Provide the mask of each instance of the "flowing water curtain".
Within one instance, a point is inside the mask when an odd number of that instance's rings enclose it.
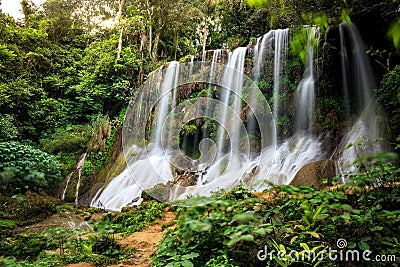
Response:
[[[242,94],[247,94],[258,92],[252,80],[236,69],[230,68],[222,64],[201,62],[188,65],[174,63],[162,71],[161,83],[155,74],[143,85],[135,101],[131,102],[125,119],[123,131],[123,144],[125,156],[128,160],[128,167],[124,172],[112,180],[93,200],[92,205],[102,205],[107,209],[118,210],[124,206],[138,204],[142,190],[153,188],[158,185],[161,189],[162,200],[171,200],[186,197],[190,195],[208,195],[213,191],[223,188],[229,189],[238,184],[241,178],[249,171],[250,163],[255,163],[251,159],[248,140],[243,139],[248,136],[241,113],[242,100],[252,110],[262,133],[262,147],[271,147],[273,128],[274,124],[270,109],[261,92],[257,94],[258,101],[255,105],[242,98]],[[206,102],[208,111],[216,121],[219,128],[224,128],[229,139],[229,150],[218,151],[219,141],[207,138],[201,141],[199,149],[202,153],[199,159],[190,158],[179,148],[179,140],[175,137],[179,135],[182,126],[186,123],[207,115],[204,106]],[[219,88],[221,92],[229,93],[230,97],[225,102],[218,98],[202,97],[184,100],[180,103],[172,103],[167,101],[176,100],[176,91],[180,86],[203,83],[207,85],[211,78],[201,72],[214,70],[213,85]],[[178,170],[182,173],[194,173],[206,170],[196,181],[187,182],[177,181],[171,170]],[[149,145],[142,145],[146,135],[143,125],[149,125],[149,120],[156,123],[153,128]],[[240,78],[232,83],[227,81],[228,76]],[[158,94],[158,99],[154,99],[154,94]],[[143,103],[147,109],[143,111]],[[145,84],[150,82],[156,85]],[[239,53],[245,53],[245,49]],[[244,60],[242,56],[238,57]]]
[[[340,145],[336,156],[338,159],[337,166],[340,173],[353,173],[358,171],[354,163],[359,157],[378,152],[388,151],[389,146],[386,142],[389,133],[387,119],[381,109],[377,104],[373,95],[373,91],[375,84],[372,71],[362,38],[357,28],[354,24],[346,22],[339,25],[340,41],[341,46],[340,49],[342,73],[342,85],[345,115],[348,122],[349,122],[348,129]],[[342,176],[342,182],[346,182],[348,179]]]
[[[128,162],[128,167],[97,194],[91,205],[97,206],[101,204],[108,209],[118,210],[127,205],[134,205],[140,203],[142,190],[152,189],[153,196],[163,201],[180,199],[195,195],[208,195],[213,191],[224,188],[228,189],[240,183],[260,191],[269,187],[266,181],[276,184],[289,184],[301,168],[308,163],[329,158],[312,128],[315,115],[315,81],[313,68],[315,28],[308,28],[308,44],[306,48],[306,67],[301,82],[297,87],[294,106],[298,107],[295,125],[298,130],[291,136],[287,138],[278,135],[275,122],[291,103],[276,102],[280,97],[273,97],[275,109],[270,110],[263,93],[250,78],[243,74],[243,63],[249,48],[239,48],[229,55],[227,64],[218,64],[218,57],[225,57],[224,52],[213,51],[213,59],[211,63],[205,61],[197,62],[193,60],[187,64],[170,63],[168,67],[151,74],[139,92],[135,100],[130,103],[124,123],[123,134],[124,153]],[[261,81],[267,74],[273,86],[269,89],[271,95],[280,95],[283,90],[281,80],[285,77],[286,47],[288,42],[285,30],[274,30],[257,40],[253,55],[254,79]],[[380,129],[384,129],[373,100],[370,105],[363,107],[369,101],[364,101],[353,125],[345,136],[333,157],[339,159],[338,168],[344,171],[354,160],[359,151],[344,149],[346,145],[357,140],[360,133],[369,140],[366,144],[377,151],[381,148],[371,144],[371,140],[380,136]],[[192,158],[179,148],[182,125],[190,124],[194,121],[200,121],[196,127],[201,127],[208,123],[212,124],[216,131],[212,134],[200,134],[195,144],[200,152],[199,158]],[[353,33],[351,38],[342,33],[348,44],[342,54],[351,54],[351,60],[359,60],[358,56],[353,55],[357,49],[350,48],[359,43],[352,40],[359,37]],[[190,88],[191,93],[197,93],[190,84],[202,84],[206,93],[191,97],[190,93],[185,97],[177,99],[182,87]],[[251,154],[250,135],[255,133],[250,129],[257,129],[261,136],[259,154]],[[359,62],[351,63],[347,59],[345,74],[358,73],[366,73],[357,69],[364,66]],[[255,126],[250,126],[250,118],[254,118],[253,122]],[[348,94],[352,94],[348,85]]]
[[[319,39],[319,32],[318,28],[314,27],[306,27],[307,38],[306,51],[306,56],[305,69],[303,77],[298,86],[296,92],[296,102],[295,106],[297,107],[296,114],[296,131],[310,130],[313,126],[315,118],[315,94],[316,88],[315,81],[314,66],[315,48],[318,43]]]

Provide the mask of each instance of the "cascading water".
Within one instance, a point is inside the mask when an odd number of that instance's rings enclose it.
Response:
[[[153,144],[155,148],[159,148],[163,146],[163,145],[167,146],[170,142],[171,137],[170,135],[164,144],[161,143],[162,132],[162,128],[165,127],[163,123],[168,114],[168,111],[172,109],[169,107],[170,99],[172,96],[172,107],[176,102],[176,87],[178,79],[177,75],[179,72],[179,62],[174,61],[169,64],[165,77],[162,82],[161,87],[161,98],[159,101],[159,105],[156,111],[157,116],[157,120],[154,126],[155,132],[154,130]],[[169,92],[170,87],[174,89],[171,96]]]
[[[267,50],[272,46],[272,42],[274,35],[275,30],[272,30],[267,33],[261,37],[257,38],[256,45],[254,49],[253,56],[253,63],[254,81],[257,82],[260,80],[261,73],[264,71],[265,63],[267,60]]]
[[[373,75],[368,58],[366,54],[366,48],[363,42],[360,34],[356,26],[351,23],[343,23],[339,25],[341,52],[342,84],[346,116],[348,120],[351,116],[351,114],[359,115],[362,110],[369,105],[374,102],[372,89],[376,87],[373,79]]]
[[[279,120],[280,99],[279,95],[281,90],[283,90],[281,81],[281,77],[285,75],[287,58],[289,29],[280,29],[276,30],[272,30],[263,36],[257,39],[253,54],[253,62],[254,82],[259,82],[263,75],[266,76],[268,71],[272,71],[273,79],[273,100],[274,98],[273,106],[274,118],[277,123]],[[278,142],[278,128],[276,123],[275,132],[273,136],[273,144],[276,146]],[[254,120],[250,118],[248,128],[251,129],[255,129]],[[269,70],[266,66],[270,60],[273,60],[273,67]],[[274,52],[271,57],[269,51],[273,50]],[[251,101],[255,101],[255,99],[251,99]]]
[[[308,38],[307,41],[307,50],[306,63],[304,75],[298,86],[296,95],[297,101],[296,127],[298,131],[310,129],[314,120],[315,114],[315,90],[314,65],[314,47],[316,43],[315,39],[318,38],[318,30],[314,27],[307,27],[306,29]]]
[[[179,86],[198,81],[184,75],[186,67],[190,76],[196,76],[199,71],[193,56],[189,67],[172,61],[166,69],[162,69],[150,76],[128,114],[124,126],[124,153],[127,158],[127,168],[96,194],[90,205],[119,211],[122,207],[141,203],[141,190],[156,189],[167,197],[161,199],[171,201],[197,195],[209,195],[216,190],[242,184],[261,190],[268,188],[267,181],[277,184],[289,184],[301,168],[309,162],[330,158],[324,152],[319,139],[310,131],[315,117],[314,43],[317,33],[317,29],[309,27],[307,31],[309,38],[307,47],[306,64],[302,80],[297,88],[293,105],[296,110],[294,135],[288,138],[277,134],[276,123],[280,118],[280,114],[288,114],[289,104],[282,101],[279,96],[286,91],[285,85],[280,82],[286,73],[286,66],[288,46],[288,30],[273,30],[258,39],[253,51],[253,80],[258,81],[269,79],[262,75],[269,75],[272,86],[270,95],[273,99],[273,112],[266,103],[261,109],[269,116],[259,116],[258,120],[250,121],[251,116],[257,117],[258,108],[252,109],[262,96],[253,91],[253,81],[249,82],[244,75],[248,48],[240,47],[229,54],[228,62],[224,65],[218,64],[223,51],[214,50],[211,64],[206,62],[207,52],[202,53],[202,60],[199,64],[202,71],[199,76],[207,84],[207,98],[200,97],[196,102],[178,104]],[[186,122],[199,118],[200,111],[208,118],[215,119],[213,140],[203,132],[193,142],[197,146],[202,156],[195,160],[185,157],[179,149],[176,138],[179,134],[179,128]],[[366,122],[362,117],[377,118],[375,110],[363,108],[359,119],[343,140],[344,144],[354,142],[361,131],[370,140],[378,135],[378,127]],[[246,134],[246,129],[258,129],[262,133],[267,132],[268,140],[261,142],[258,154],[249,154],[249,142],[243,139]],[[355,152],[350,150],[343,150],[338,153],[339,163],[341,170],[347,170],[348,159],[354,158]],[[361,50],[356,33],[351,35],[343,55]],[[350,61],[361,61],[356,64],[345,63],[355,67],[363,67],[363,56],[353,56]],[[345,74],[356,73],[361,77],[364,71],[347,69]],[[248,120],[246,127],[240,123],[246,115]],[[262,121],[265,125],[251,125]],[[151,130],[150,135],[143,132]],[[192,114],[192,107],[197,111]],[[355,44],[355,48],[347,49]],[[157,96],[156,104],[152,104]],[[353,101],[350,96],[349,105]],[[135,124],[129,121],[139,121]],[[182,170],[178,175],[177,169]],[[351,95],[350,89],[347,94]]]
[[[233,111],[237,114],[241,113],[242,82],[244,70],[244,65],[247,48],[245,47],[239,47],[233,51],[229,58],[225,72],[223,78],[223,86],[227,88],[231,88],[233,93],[232,97],[233,99]],[[221,117],[216,119],[223,125],[231,126],[234,135],[232,138],[232,146],[230,149],[235,153],[239,153],[239,135],[240,133],[238,127],[233,120],[227,116],[227,112],[222,112]],[[218,135],[217,142],[218,150],[217,161],[224,155],[224,148],[226,136],[225,135],[225,128],[220,127],[218,131]],[[221,100],[225,105],[229,105],[231,97],[231,90],[223,89],[221,94],[222,94]],[[237,76],[237,73],[242,74]]]
[[[276,130],[276,134],[272,143],[277,144],[278,140],[278,136],[279,130],[278,128],[280,116],[279,117],[280,104],[280,100],[281,84],[280,79],[285,73],[286,67],[285,65],[287,60],[288,38],[288,28],[283,30],[275,30],[274,33],[275,47],[274,58],[274,62],[273,97],[274,101],[273,102],[273,106],[274,118],[277,123]]]
[[[150,147],[150,152],[143,151],[143,148],[135,145],[131,148],[131,154],[149,153],[147,158],[136,157],[130,162],[131,166],[125,169],[121,174],[116,177],[104,188],[99,191],[93,199],[91,205],[112,210],[120,210],[123,206],[140,204],[141,200],[140,196],[143,189],[148,189],[159,183],[165,183],[173,178],[169,162],[164,158],[163,149],[168,150],[172,137],[169,133],[165,141],[162,134],[165,120],[170,110],[175,106],[176,98],[176,85],[178,80],[179,66],[179,62],[171,62],[166,70],[166,74],[163,78],[159,75],[155,75],[156,83],[160,85],[153,89],[160,97],[155,108],[155,116]],[[143,111],[142,113],[146,112],[146,106]],[[150,166],[158,166],[154,169]],[[174,88],[171,93],[170,88]],[[140,102],[145,103],[144,99]]]
[[[377,105],[373,95],[374,82],[372,72],[366,52],[366,48],[358,31],[355,25],[351,23],[342,23],[339,28],[341,43],[342,82],[346,119],[350,121],[355,121],[353,125],[349,128],[342,141],[339,147],[337,165],[339,173],[356,172],[357,170],[353,163],[361,156],[387,150],[386,144],[378,142],[378,140],[385,140],[388,132],[387,125],[383,113]],[[347,182],[343,177],[342,182]]]
[[[214,81],[216,68],[217,64],[220,59],[222,52],[221,48],[214,51],[209,73],[209,78],[208,80],[209,86],[207,89],[207,96],[210,97],[212,96],[212,92]],[[209,118],[213,115],[211,114],[210,113],[210,105],[207,101],[206,106],[205,113],[205,117]],[[204,141],[199,147],[199,150],[206,150]],[[202,133],[203,137],[207,136],[207,130],[204,129]],[[197,141],[196,139],[194,143],[196,145],[200,142],[195,142]]]
[[[85,152],[85,153],[81,155],[80,159],[74,170],[68,175],[66,180],[66,184],[64,188],[63,192],[61,196],[61,200],[65,200],[66,193],[71,179],[77,170],[78,172],[78,178],[76,187],[75,192],[75,204],[78,205],[79,187],[80,189],[81,180],[81,176],[82,170],[85,164],[87,159],[87,155],[88,151]]]

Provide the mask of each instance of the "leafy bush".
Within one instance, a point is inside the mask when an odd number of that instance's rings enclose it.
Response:
[[[133,233],[141,230],[157,219],[162,217],[164,213],[164,208],[166,204],[155,201],[150,201],[138,206],[130,208],[129,211],[116,214],[107,214],[103,221],[98,221],[95,225],[95,229],[100,233]]]
[[[0,255],[4,255],[17,257],[19,259],[35,258],[39,255],[41,251],[46,250],[53,250],[58,248],[58,244],[56,242],[52,242],[42,234],[37,234],[29,233],[31,234],[17,235],[12,242],[3,241],[1,245]]]
[[[0,257],[0,265],[4,264],[7,266],[63,266],[67,264],[86,262],[91,262],[96,263],[96,266],[104,266],[115,263],[124,256],[120,248],[120,246],[112,236],[101,234],[90,235],[89,238],[81,238],[81,234],[87,234],[78,228],[72,230],[61,227],[51,227],[41,233],[35,234],[31,233],[27,234],[21,234],[9,239],[2,241],[0,248],[0,256],[6,256],[2,260]]]
[[[323,253],[327,248],[338,249],[337,240],[345,238],[348,246],[342,250],[355,249],[361,254],[366,250],[372,250],[371,258],[377,255],[397,255],[400,251],[400,243],[398,239],[400,233],[399,188],[399,169],[387,162],[378,162],[372,168],[357,175],[350,176],[353,182],[328,190],[319,190],[304,186],[283,186],[275,187],[257,197],[241,187],[235,189],[218,200],[211,201],[207,198],[194,199],[187,201],[185,207],[181,207],[176,227],[168,231],[152,259],[155,266],[302,266],[307,265],[318,266],[348,266],[346,262],[339,259],[331,260],[327,252]],[[313,260],[298,258],[292,259],[289,253],[294,250],[315,253],[319,256]],[[267,261],[258,260],[257,254],[266,247],[280,254],[266,254]],[[374,266],[387,266],[388,262],[374,262]],[[365,266],[366,262],[352,262],[353,266]]]
[[[376,94],[376,98],[378,102],[384,109],[390,117],[390,124],[393,132],[392,135],[393,137],[400,135],[400,64],[391,71],[384,76],[378,88],[375,90]]]
[[[0,145],[0,183],[13,191],[17,188],[22,189],[28,188],[35,190],[46,189],[44,190],[54,189],[56,184],[60,181],[61,177],[60,169],[58,164],[54,157],[42,151],[29,146],[20,144],[15,142],[2,142]]]
[[[56,154],[61,151],[71,152],[82,151],[87,144],[89,139],[88,133],[90,130],[90,125],[81,126],[83,125],[73,125],[75,126],[70,126],[62,129],[58,129],[52,136],[41,140],[42,149],[48,153]]]
[[[14,116],[7,114],[0,116],[0,141],[4,141],[13,140],[17,139],[20,135],[18,128],[16,126],[15,120]]]

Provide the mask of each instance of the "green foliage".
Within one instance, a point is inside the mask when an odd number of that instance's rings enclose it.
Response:
[[[286,186],[274,187],[257,198],[247,189],[237,188],[218,199],[205,199],[189,200],[177,216],[178,221],[175,228],[168,231],[153,257],[154,266],[180,266],[183,257],[190,257],[190,263],[194,266],[267,266],[296,266],[300,265],[325,266],[335,266],[342,262],[330,260],[326,251],[327,247],[336,248],[336,241],[344,237],[348,243],[348,249],[356,248],[360,251],[371,249],[375,255],[394,255],[400,251],[399,234],[400,214],[397,207],[399,188],[397,184],[400,179],[399,169],[387,161],[376,161],[376,157],[361,159],[362,162],[375,162],[369,170],[360,169],[360,173],[351,177],[354,182],[329,190],[318,190],[305,186]],[[265,262],[257,259],[257,253],[266,246],[280,253],[271,256],[271,261]],[[294,259],[290,257],[292,249],[298,252],[305,251],[307,256],[314,253],[317,257],[308,260],[298,253]],[[379,267],[387,263],[374,263]]]
[[[36,193],[28,192],[25,195],[19,194],[11,196],[6,196],[5,191],[2,189],[3,194],[0,194],[0,205],[2,208],[0,211],[0,241],[9,236],[15,227],[21,227],[39,222],[45,219],[56,212],[57,199],[50,198]]]
[[[16,125],[16,122],[14,116],[9,114],[6,114],[0,118],[0,141],[16,140],[20,137],[20,133]]]
[[[400,48],[400,18],[397,18],[392,24],[389,29],[387,34],[389,38],[391,38],[392,41],[396,49],[399,50]]]
[[[61,178],[60,167],[54,157],[42,151],[26,145],[22,145],[15,142],[4,142],[0,144],[0,171],[1,185],[7,187],[11,192],[18,189],[23,190],[27,188],[35,190],[45,189],[46,190],[54,189],[56,184],[60,181]]]
[[[303,63],[307,62],[306,61],[307,53],[307,46],[317,46],[319,41],[319,36],[314,35],[310,34],[315,31],[309,26],[305,27],[303,27],[297,30],[293,35],[293,37],[290,43],[290,47],[294,58],[295,57],[300,58]],[[322,21],[324,17],[323,16],[318,18],[321,19],[321,23],[326,23]]]
[[[126,234],[141,230],[148,226],[163,215],[165,204],[154,201],[149,201],[144,204],[120,213],[107,214],[104,219],[95,223],[96,233],[88,233],[78,228],[68,229],[61,227],[49,227],[41,233],[37,233],[19,234],[12,237],[4,238],[0,240],[0,264],[7,264],[7,266],[63,266],[69,264],[85,262],[93,263],[97,266],[106,266],[112,264],[116,264],[121,260],[129,256],[132,251],[130,250],[123,251],[120,244],[117,240],[115,233]],[[0,220],[0,230],[6,229],[11,229],[15,226],[15,222],[11,220]],[[82,215],[89,214],[89,218],[94,213],[105,212],[97,209],[81,210]],[[67,204],[56,208],[59,212],[74,212]],[[182,259],[183,264],[186,264],[185,260],[189,260],[190,256]],[[21,196],[22,200],[26,202],[27,197]],[[35,205],[33,202],[28,205]],[[5,203],[6,208],[9,204]],[[1,205],[5,204],[0,202]]]
[[[98,236],[94,236],[92,246],[89,252],[92,252],[96,254],[99,254],[114,258],[120,258],[118,257],[122,254],[121,252],[121,248],[120,244],[116,242],[112,235],[102,234]]]
[[[96,222],[94,226],[97,232],[102,233],[125,233],[123,234],[133,233],[141,230],[157,219],[163,216],[164,212],[165,203],[161,203],[154,201],[150,201],[135,207],[130,208],[129,212],[123,212],[116,215],[108,215],[101,221]]]
[[[393,70],[386,74],[384,76],[378,88],[375,90],[376,94],[376,98],[378,102],[384,109],[390,117],[390,121],[389,121],[392,131],[392,136],[395,137],[400,135],[400,64],[393,69]]]
[[[341,14],[341,18],[342,22],[349,23],[351,23],[351,20],[348,13],[346,9],[343,9]]]
[[[77,125],[55,130],[57,131],[49,137],[41,140],[42,148],[45,151],[52,154],[56,154],[62,151],[65,152],[79,152],[83,150],[87,145],[89,140],[90,125],[83,125],[85,126]]]
[[[0,255],[7,256],[0,261],[11,265],[20,266],[61,266],[72,263],[93,262],[98,266],[104,266],[108,264],[116,263],[124,257],[120,247],[113,236],[102,234],[93,234],[84,239],[80,236],[85,233],[78,229],[69,230],[61,227],[51,227],[41,233],[37,234],[20,234],[9,240],[3,240],[0,251]],[[16,260],[22,260],[18,264]],[[58,253],[54,252],[58,249]]]
[[[238,46],[242,46],[248,43],[250,39],[263,34],[268,31],[268,23],[269,15],[266,10],[262,9],[255,10],[250,8],[241,0],[225,0],[221,1],[213,1],[214,5],[209,10],[204,12],[209,15],[210,21],[208,23],[209,38],[207,42],[207,49],[226,48],[234,48]]]
[[[12,242],[8,243],[8,241],[3,241],[1,248],[0,255],[4,255],[17,257],[19,259],[35,258],[39,255],[41,251],[46,250],[54,250],[58,248],[58,244],[55,242],[46,238],[43,234],[22,234],[16,236]]]

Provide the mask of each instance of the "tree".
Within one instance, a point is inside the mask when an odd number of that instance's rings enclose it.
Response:
[[[28,0],[22,0],[21,5],[24,16],[24,24],[26,28],[29,26],[29,16],[35,12],[36,8],[32,1]]]

